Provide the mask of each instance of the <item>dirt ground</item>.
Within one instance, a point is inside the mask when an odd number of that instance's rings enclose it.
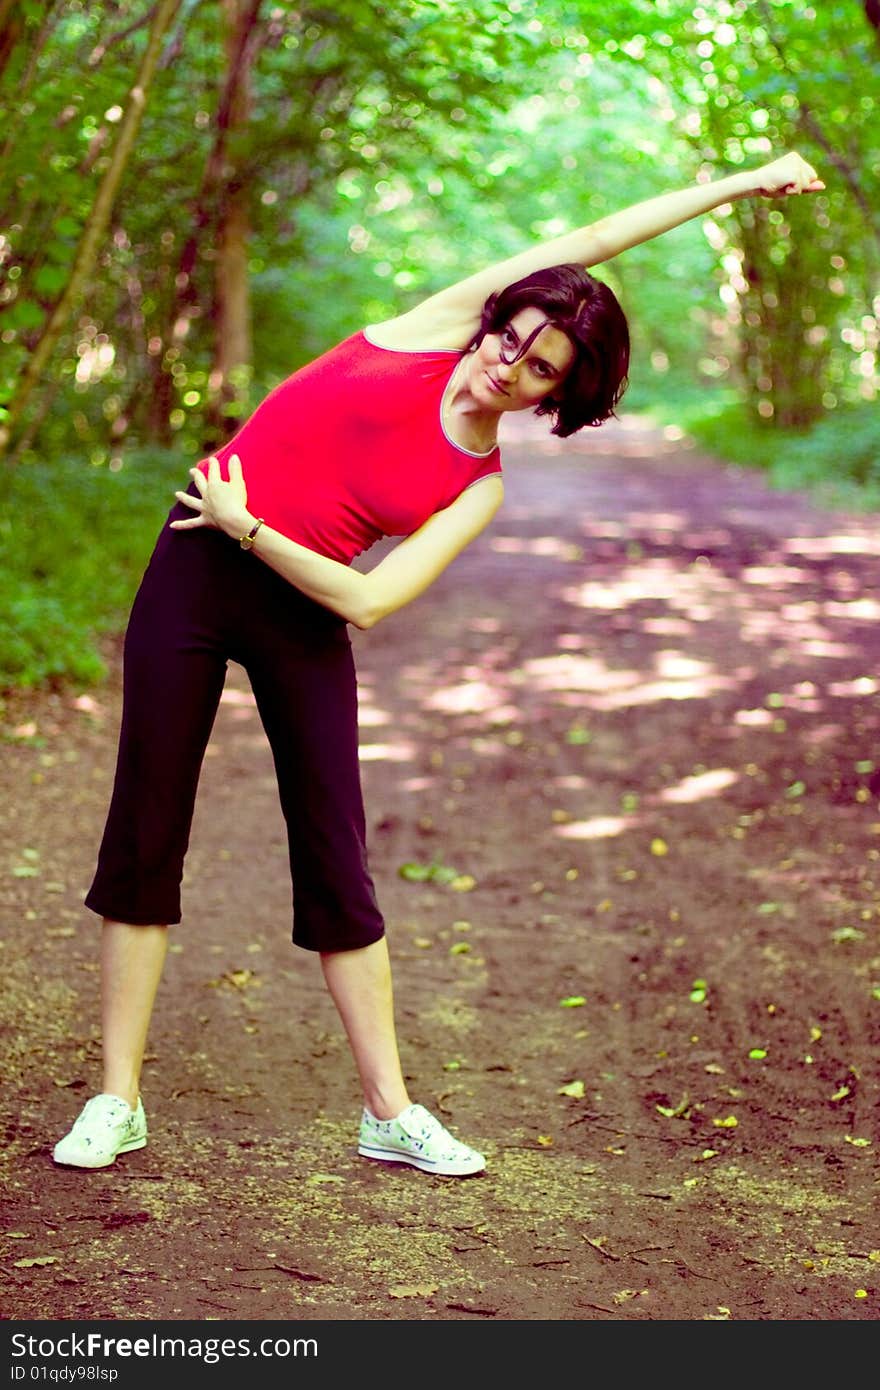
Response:
[[[2,714],[0,933],[4,1145],[0,1303],[5,1320],[873,1320],[880,1311],[877,1124],[880,1045],[880,708],[878,704],[880,518],[825,513],[628,418],[561,447],[533,427],[507,446],[507,503],[489,530],[422,599],[356,640],[361,681],[362,751],[372,866],[390,930],[403,1058],[413,1095],[489,1156],[486,1174],[461,1181],[368,1162],[355,1153],[359,1099],[349,1055],[315,958],[292,947],[286,846],[269,753],[243,673],[233,667],[204,770],[185,883],[185,904],[157,1008],[143,1084],[150,1145],[93,1174],[54,1167],[50,1148],[99,1083],[97,924],[82,906],[109,796],[119,707],[119,643],[108,644],[112,676],[99,690],[9,696]]]

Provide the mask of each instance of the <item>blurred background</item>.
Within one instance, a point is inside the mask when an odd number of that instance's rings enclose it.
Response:
[[[231,434],[268,388],[361,325],[387,317],[486,263],[665,190],[759,164],[793,147],[817,167],[827,191],[803,199],[735,202],[597,268],[619,295],[634,330],[633,368],[624,406],[726,460],[766,469],[775,486],[808,489],[830,505],[876,510],[880,502],[878,319],[880,315],[880,0],[806,4],[782,0],[469,0],[345,0],[330,7],[268,0],[25,0],[0,3],[0,689],[102,678],[101,635],[119,630],[161,517],[192,463]]]

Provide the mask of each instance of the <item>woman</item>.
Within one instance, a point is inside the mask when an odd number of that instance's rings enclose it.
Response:
[[[444,1174],[467,1175],[485,1168],[484,1156],[455,1139],[425,1108],[410,1101],[399,1061],[385,930],[367,867],[358,761],[356,688],[346,624],[366,629],[420,595],[494,516],[503,498],[496,429],[509,411],[532,410],[554,417],[554,434],[566,435],[611,416],[625,386],[629,349],[626,320],[612,292],[585,269],[735,198],[812,192],[825,187],[802,157],[792,152],[762,167],[655,198],[536,247],[447,288],[402,315],[354,335],[277,387],[218,456],[197,466],[162,532],[133,607],[126,639],[123,719],[115,784],[95,877],[85,903],[103,918],[102,963],[103,1091],[89,1101],[52,1156],[61,1164],[97,1169],[147,1142],[147,1126],[138,1084],[149,1022],[166,950],[168,925],[180,921],[179,890],[199,772],[230,658],[245,665],[272,749],[290,838],[295,944],[319,953],[327,986],[344,1025],[364,1094],[358,1148],[364,1156]],[[406,537],[366,574],[351,568],[350,560],[384,534]]]

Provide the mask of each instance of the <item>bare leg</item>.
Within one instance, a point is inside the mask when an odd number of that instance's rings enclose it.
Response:
[[[103,1092],[122,1097],[134,1108],[139,1094],[140,1074],[152,1010],[167,950],[168,932],[165,926],[132,926],[104,919],[101,954],[102,976],[102,1014],[104,1069]]]
[[[367,947],[349,951],[320,954],[326,984],[344,1025],[361,1081],[366,1106],[379,1119],[391,1119],[411,1104],[400,1065],[394,1020],[391,971],[386,939],[383,938]]]

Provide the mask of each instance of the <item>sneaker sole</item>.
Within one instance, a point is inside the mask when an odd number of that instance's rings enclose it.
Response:
[[[95,1170],[112,1165],[119,1155],[144,1148],[147,1143],[147,1137],[143,1136],[129,1141],[121,1146],[115,1155],[99,1163],[90,1163],[75,1159],[58,1158],[53,1150],[53,1161],[60,1166],[71,1166],[79,1168]]]
[[[357,1151],[361,1156],[385,1162],[400,1163],[416,1167],[422,1171],[438,1175],[461,1176],[468,1176],[484,1171],[486,1165],[484,1160],[477,1164],[472,1162],[466,1166],[462,1164],[457,1166],[444,1165],[396,1150],[392,1150],[360,1144]]]

